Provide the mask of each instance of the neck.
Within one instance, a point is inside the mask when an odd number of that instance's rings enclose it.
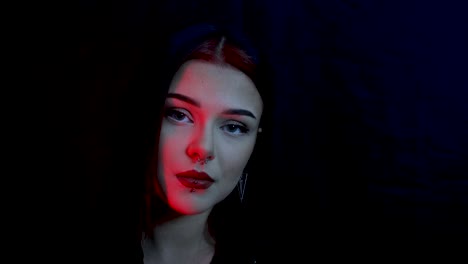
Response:
[[[205,213],[194,215],[176,215],[167,218],[170,220],[160,221],[155,227],[153,231],[154,241],[163,241],[164,244],[173,243],[183,246],[184,245],[190,246],[197,242],[204,241],[211,239],[208,230],[207,219],[208,221],[209,212],[203,212]]]
[[[145,254],[145,258],[159,258],[166,259],[169,257],[177,256],[181,257],[184,256],[188,257],[197,255],[201,252],[214,252],[214,240],[209,233],[207,221],[210,212],[208,211],[201,214],[193,215],[172,215],[157,223],[153,231],[153,240],[145,239],[142,244]]]

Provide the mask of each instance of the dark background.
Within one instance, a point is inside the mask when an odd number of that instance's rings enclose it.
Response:
[[[268,57],[274,72],[271,76],[275,95],[274,128],[272,141],[274,174],[252,181],[258,192],[249,194],[260,207],[261,256],[269,260],[278,254],[294,258],[321,256],[332,257],[350,253],[364,258],[380,251],[381,258],[410,252],[426,256],[444,249],[459,253],[468,243],[468,27],[467,5],[462,1],[372,1],[368,0],[268,1],[160,1],[156,4],[148,0],[106,2],[82,0],[80,4],[80,86],[65,93],[71,100],[61,106],[72,118],[65,124],[74,149],[73,174],[85,181],[87,214],[99,239],[99,224],[108,207],[106,195],[116,180],[109,174],[113,166],[113,151],[122,139],[116,138],[122,101],[141,59],[141,51],[145,25],[151,22],[155,33],[168,32],[197,22],[216,21],[233,27],[244,28],[260,50]],[[114,199],[123,209],[130,194],[123,193]],[[122,187],[127,179],[117,179],[117,188]]]

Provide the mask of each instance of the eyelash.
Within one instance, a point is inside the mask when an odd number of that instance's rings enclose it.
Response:
[[[164,115],[167,118],[172,122],[179,123],[191,123],[194,121],[183,111],[174,108],[170,108],[165,110]],[[237,136],[246,134],[250,131],[248,127],[245,125],[237,121],[230,121],[235,123],[229,123],[222,126],[221,129],[225,132],[231,135]],[[239,133],[231,132],[228,131],[228,128],[232,128],[236,131],[240,131]],[[187,121],[183,121],[185,118],[189,120],[188,122]],[[179,118],[174,116],[179,115]]]
[[[230,123],[223,126],[223,128],[226,127],[233,126],[235,130],[241,131],[240,132],[240,134],[244,135],[248,133],[249,131],[249,130],[245,125],[237,124]],[[225,130],[223,130],[230,134],[238,135],[240,135],[233,132],[228,132]]]
[[[170,109],[166,109],[164,115],[167,119],[168,118],[173,121],[179,123],[186,123],[184,122],[183,122],[177,118],[174,117],[174,115],[183,115],[183,118],[187,118],[188,119],[192,122],[193,122],[193,120],[189,118],[187,114],[179,110],[173,109],[174,108]]]

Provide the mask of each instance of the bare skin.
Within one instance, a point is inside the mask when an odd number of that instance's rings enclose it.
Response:
[[[165,103],[168,111],[162,124],[159,146],[158,179],[156,188],[161,199],[166,202],[171,211],[156,224],[153,233],[154,240],[144,239],[142,243],[145,264],[210,264],[215,252],[215,241],[208,231],[207,221],[213,207],[228,196],[234,189],[253,150],[263,106],[260,96],[255,86],[247,76],[234,68],[197,61],[189,61],[178,71],[169,89],[169,93],[189,98],[197,103],[189,103],[179,98],[168,98]],[[176,177],[181,171],[194,170],[207,172],[213,180],[213,184],[208,188],[200,189],[188,188],[179,182]],[[200,168],[195,158],[211,160]]]
[[[149,264],[153,263],[168,264],[172,263],[189,264],[206,264],[210,263],[213,257],[214,253],[215,242],[208,232],[206,222],[208,216],[208,212],[197,215],[192,215],[180,216],[171,221],[167,221],[156,226],[154,233],[154,240],[147,239],[143,240],[142,245],[144,256],[144,263]]]

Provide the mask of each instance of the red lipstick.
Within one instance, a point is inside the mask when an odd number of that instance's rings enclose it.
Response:
[[[207,173],[203,172],[199,172],[194,170],[189,170],[191,171],[187,171],[180,173],[176,174],[177,178],[181,184],[185,186],[186,187],[194,189],[206,189],[210,187],[214,182],[214,181]]]

